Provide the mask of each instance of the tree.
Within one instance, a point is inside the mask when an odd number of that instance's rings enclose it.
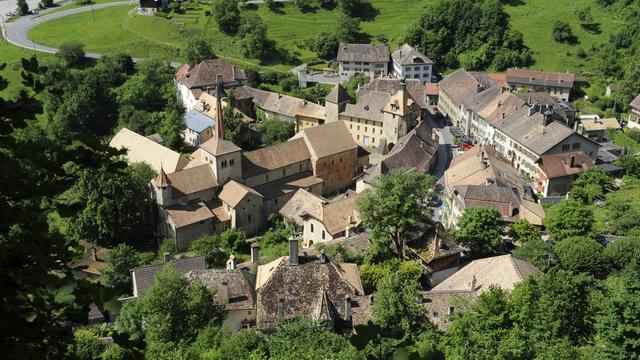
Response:
[[[531,241],[539,240],[541,238],[539,230],[525,219],[517,219],[510,227],[510,232],[513,239],[521,243],[525,243]]]
[[[556,42],[569,42],[573,37],[572,31],[570,26],[567,22],[558,20],[553,24],[553,37]]]
[[[53,7],[54,3],[54,1],[52,0],[42,0],[40,1],[40,5],[42,8],[46,8]]]
[[[204,38],[198,37],[190,37],[185,43],[184,47],[182,48],[182,52],[187,61],[191,66],[195,66],[203,61],[217,58],[214,53],[213,48]]]
[[[98,337],[91,329],[80,328],[74,332],[74,339],[73,352],[76,358],[80,360],[90,360],[99,359],[106,348],[105,344]]]
[[[570,197],[579,200],[586,204],[591,204],[594,200],[603,198],[605,194],[613,189],[613,179],[602,170],[596,167],[588,169],[579,175],[572,187]]]
[[[528,241],[517,248],[514,252],[515,256],[528,261],[541,271],[546,272],[554,266],[556,261],[555,255],[553,251],[553,246],[548,242],[544,241],[541,239],[537,239]]]
[[[294,358],[309,359],[317,359],[326,357],[329,354],[337,359],[359,359],[360,357],[355,350],[344,337],[326,330],[324,326],[305,317],[301,317],[296,319],[280,323],[277,328],[275,333],[269,338],[269,352],[270,358],[279,359],[290,359]]]
[[[472,252],[481,254],[493,251],[499,245],[501,240],[502,216],[496,209],[483,207],[472,207],[467,209],[457,223],[458,229],[452,233],[457,242],[470,248]]]
[[[235,113],[232,106],[228,106],[223,109],[224,128],[225,132],[224,131],[225,139],[230,141],[242,147],[243,144],[247,141],[249,134],[249,127],[244,121],[241,115]]]
[[[266,31],[264,32],[251,32],[246,35],[241,39],[240,44],[243,56],[251,58],[260,59],[264,59],[268,54],[269,49],[271,48],[270,43],[266,37]]]
[[[65,201],[69,203],[83,202],[84,206],[69,219],[68,236],[74,240],[84,239],[100,245],[107,246],[133,240],[140,234],[143,214],[147,201],[147,185],[156,173],[147,165],[143,163],[138,163],[117,172],[106,167],[95,170],[86,169],[81,171],[78,183],[66,193]]]
[[[616,194],[611,194],[615,196],[608,197],[604,207],[604,230],[617,235],[624,235],[640,226],[640,210],[630,199],[624,198]]]
[[[294,135],[295,135],[295,126],[292,122],[278,119],[276,118],[271,118],[262,122],[259,126],[258,131],[261,135],[262,142],[265,146],[269,146],[281,143],[286,141]]]
[[[640,233],[637,232],[619,239],[607,245],[605,249],[605,256],[616,268],[621,269],[634,264],[640,264]]]
[[[24,16],[29,14],[29,8],[28,4],[26,0],[17,0],[17,11],[18,15],[23,16]]]
[[[21,136],[25,133],[37,133],[36,114],[42,113],[42,105],[36,100],[50,84],[39,77],[44,71],[35,57],[22,60],[22,82],[25,87],[12,101],[0,96],[0,193],[0,271],[3,275],[2,282],[3,295],[0,310],[0,345],[3,357],[10,359],[25,358],[43,358],[48,359],[65,358],[66,351],[73,338],[70,324],[84,321],[88,309],[89,297],[97,294],[87,282],[74,278],[67,265],[72,259],[71,249],[78,244],[66,240],[49,225],[48,217],[54,213],[65,219],[76,204],[68,206],[57,201],[60,195],[69,189],[78,178],[77,168],[101,167],[109,163],[119,151],[91,139],[78,140],[69,145],[51,141],[45,136]],[[0,91],[7,87],[7,82],[0,78]]]
[[[81,42],[75,41],[70,41],[64,43],[60,45],[58,51],[55,56],[57,56],[66,62],[67,66],[72,67],[78,64],[85,55],[84,46]]]
[[[567,238],[577,236],[584,236],[589,237],[593,236],[593,227],[594,219],[592,211],[587,207],[576,200],[568,199],[552,206],[547,212],[543,222],[552,240],[557,241]]]
[[[130,270],[135,267],[143,265],[137,251],[132,247],[125,244],[118,244],[118,245],[110,249],[107,258],[107,267],[101,271],[100,277],[103,284],[108,287],[124,292],[130,288],[131,284],[131,275]]]
[[[176,271],[173,265],[169,263],[160,271],[156,275],[155,281],[142,298],[134,300],[134,304],[123,307],[121,311],[121,320],[124,316],[123,324],[118,323],[118,329],[128,333],[134,337],[140,337],[143,333],[147,347],[146,355],[156,358],[163,353],[159,352],[175,349],[181,342],[189,343],[196,339],[199,332],[209,326],[220,326],[224,318],[225,313],[223,308],[214,304],[213,294],[198,281],[191,282]],[[139,331],[144,328],[144,333]]]
[[[636,177],[640,177],[640,158],[635,156],[631,154],[627,154],[622,156],[616,160],[615,164],[618,166],[623,168],[625,175],[630,176]]]
[[[175,107],[169,111],[165,112],[159,126],[158,131],[164,140],[164,145],[172,149],[177,150],[181,149],[184,144],[184,140],[182,135],[186,125],[185,124],[183,114],[184,114],[184,110],[181,105],[174,103]]]
[[[355,17],[358,13],[359,11],[362,7],[362,0],[338,0],[338,5],[342,11],[344,15],[351,17]]]
[[[363,195],[358,201],[359,208],[363,223],[372,230],[373,239],[391,239],[399,258],[403,256],[405,238],[413,231],[417,230],[422,223],[430,219],[432,215],[433,198],[437,195],[433,188],[435,181],[433,176],[417,172],[406,172],[395,171],[378,177],[375,182],[372,189],[366,190]]]
[[[582,26],[588,25],[593,23],[593,18],[591,14],[591,8],[589,6],[575,10],[575,14],[579,21]]]
[[[360,22],[357,18],[353,18],[348,16],[341,16],[338,20],[336,31],[336,37],[339,42],[350,43],[356,43],[361,36],[360,29]]]
[[[208,353],[209,358],[224,360],[247,359],[266,359],[268,354],[268,345],[267,338],[261,333],[254,331],[249,330],[232,333],[226,332],[226,336],[222,337],[221,343],[212,351]],[[205,340],[210,342],[210,338]]]
[[[228,257],[227,253],[220,246],[220,240],[218,235],[204,235],[191,243],[189,250],[200,256],[205,256],[206,263],[211,267],[220,267],[225,265]]]
[[[604,247],[596,241],[590,238],[577,236],[567,238],[560,241],[554,245],[554,250],[562,268],[578,273],[583,272],[599,277],[605,273],[608,262],[604,252]]]
[[[239,0],[216,0],[213,6],[215,11],[219,29],[223,32],[229,34],[234,34],[237,32],[241,22],[241,17],[239,7]]]
[[[317,56],[320,58],[327,60],[335,58],[337,54],[339,43],[336,33],[325,31],[319,33],[311,42],[310,50],[316,52]]]

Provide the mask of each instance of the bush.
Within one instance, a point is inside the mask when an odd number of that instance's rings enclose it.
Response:
[[[560,42],[569,42],[573,37],[572,31],[570,26],[567,22],[561,21],[555,21],[553,28],[553,37],[555,41]]]
[[[77,65],[84,56],[85,55],[84,46],[81,42],[75,41],[69,41],[71,42],[66,42],[60,45],[59,49],[56,55],[58,57],[65,61],[67,65],[71,67]]]
[[[171,255],[175,255],[177,251],[176,246],[176,245],[173,239],[167,238],[163,240],[163,241],[159,247],[158,251],[160,259],[162,259],[165,253],[167,253]]]
[[[589,273],[595,276],[601,275],[605,272],[607,265],[607,260],[603,246],[591,238],[577,236],[564,239],[555,244],[554,249],[562,268],[572,271],[576,273],[582,272]]]
[[[91,329],[86,328],[82,328],[75,331],[74,336],[74,348],[75,358],[82,360],[92,360],[101,358],[101,355],[105,348],[105,345]]]

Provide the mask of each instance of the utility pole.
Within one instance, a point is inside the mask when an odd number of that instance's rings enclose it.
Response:
[[[1,26],[0,32],[1,31],[4,38],[6,44],[8,44],[8,40],[7,38],[5,20],[4,15],[0,15],[1,23],[0,22]]]

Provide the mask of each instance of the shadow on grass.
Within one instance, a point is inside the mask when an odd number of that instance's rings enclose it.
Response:
[[[520,6],[525,5],[525,2],[522,0],[503,0],[502,3],[509,6]]]
[[[354,17],[358,17],[360,20],[365,21],[373,21],[380,13],[380,11],[374,7],[371,3],[367,2],[361,2],[360,6],[356,13],[355,12]]]
[[[274,44],[270,51],[268,56],[260,60],[260,64],[263,65],[268,66],[284,64],[291,65],[300,65],[301,63],[298,53],[281,48],[277,48]]]
[[[597,34],[595,35],[601,34],[601,32],[600,23],[593,23],[589,24],[582,24],[581,27],[585,30],[593,34]]]
[[[268,4],[267,5],[268,8],[271,12],[281,15],[285,14],[284,9],[283,11],[284,5],[284,3],[282,2],[276,2]]]

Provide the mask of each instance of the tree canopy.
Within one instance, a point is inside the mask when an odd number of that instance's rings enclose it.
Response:
[[[593,236],[593,229],[594,217],[592,211],[580,202],[570,199],[554,205],[547,211],[543,222],[552,240],[558,241],[569,237],[580,236],[585,236],[589,237]]]
[[[457,242],[468,247],[474,252],[480,254],[486,253],[494,250],[501,242],[502,216],[496,209],[483,207],[472,207],[465,210],[457,225],[458,229],[453,232],[453,236]]]

